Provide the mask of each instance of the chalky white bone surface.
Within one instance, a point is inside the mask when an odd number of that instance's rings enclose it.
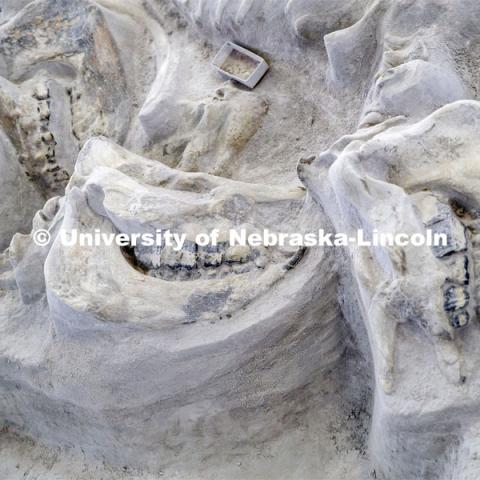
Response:
[[[66,195],[65,216],[61,229],[68,235],[73,230],[83,233],[93,232],[97,227],[101,233],[154,233],[158,230],[186,233],[209,233],[216,227],[226,236],[229,230],[247,225],[251,232],[283,224],[283,228],[295,229],[290,218],[298,211],[301,215],[304,192],[298,187],[293,189],[244,184],[202,174],[191,174],[175,171],[159,163],[145,160],[131,154],[106,140],[96,139],[90,141],[81,153]],[[136,270],[124,259],[120,250],[106,245],[88,247],[66,246],[57,238],[46,264],[46,280],[49,299],[55,298],[55,305],[63,299],[69,305],[101,317],[103,321],[138,323],[155,328],[162,328],[200,320],[217,320],[220,316],[231,315],[262,294],[287,275],[286,266],[295,252],[282,254],[273,262],[263,253],[258,252],[267,259],[264,268],[258,268],[252,263],[242,266],[247,271],[237,274],[231,266],[222,278],[209,279],[205,278],[180,283],[154,278]],[[182,253],[188,254],[188,244],[178,253],[176,262],[170,264],[172,270],[197,269],[197,261],[191,264],[182,259]],[[197,313],[191,309],[192,303],[200,303],[203,297],[205,305]],[[319,262],[323,254],[313,250],[310,261],[317,257]],[[169,261],[165,256],[166,246],[159,264]],[[193,243],[195,237],[188,235],[186,239]],[[250,247],[247,257],[254,256]],[[157,302],[160,297],[162,302],[160,310]],[[196,247],[192,254],[196,256]]]
[[[348,231],[360,227],[385,233],[424,233],[427,228],[448,234],[448,248],[415,247],[353,248],[351,252],[353,270],[367,323],[378,383],[385,393],[378,391],[378,423],[374,427],[391,429],[401,412],[416,418],[425,408],[425,403],[415,400],[415,385],[424,382],[422,387],[431,390],[422,398],[443,399],[431,403],[432,429],[435,421],[455,421],[447,414],[451,405],[465,404],[464,408],[474,408],[475,402],[464,396],[465,389],[476,391],[478,381],[470,351],[478,335],[478,326],[475,321],[477,296],[475,287],[476,247],[472,241],[476,234],[478,204],[478,128],[480,117],[480,103],[471,101],[461,101],[446,106],[413,126],[396,126],[380,134],[373,126],[371,137],[353,139],[339,152],[328,152],[315,161],[304,161],[299,164],[299,174],[324,206],[329,204],[338,229]],[[429,340],[425,347],[436,351],[437,367],[428,364],[429,380],[413,366],[419,361],[412,352],[410,343],[416,335]],[[382,451],[381,464],[388,458],[388,443],[375,441],[378,437],[373,434],[376,448]],[[433,374],[433,369],[443,373],[444,379]],[[399,323],[413,325],[400,331]],[[389,460],[398,466],[402,459],[398,458]],[[428,451],[428,442],[423,438],[423,447]],[[463,320],[458,324],[459,311]],[[408,449],[405,461],[412,452]]]
[[[14,280],[3,291],[2,316],[8,323],[13,315],[20,319],[3,338],[6,346],[29,323],[29,335],[42,339],[42,348],[29,352],[21,346],[4,350],[8,360],[2,374],[6,386],[15,379],[18,364],[23,368],[22,388],[5,404],[4,417],[46,442],[56,444],[65,436],[75,437],[89,455],[110,457],[110,463],[120,461],[111,445],[112,435],[126,447],[134,437],[138,447],[122,449],[121,458],[130,465],[155,470],[181,456],[188,462],[199,462],[227,441],[233,424],[227,419],[247,402],[254,409],[266,401],[276,403],[291,390],[301,389],[334,366],[343,352],[342,322],[335,298],[333,259],[320,249],[308,251],[296,266],[290,261],[295,252],[262,253],[268,260],[259,266],[237,254],[224,259],[231,270],[221,279],[202,278],[197,280],[161,279],[137,270],[117,247],[64,246],[59,239],[63,231],[93,232],[96,228],[103,233],[143,231],[167,226],[180,229],[194,217],[206,226],[213,217],[227,229],[244,222],[246,214],[252,226],[260,222],[298,229],[303,221],[322,222],[322,217],[299,187],[290,188],[241,183],[202,173],[185,173],[135,155],[103,138],[91,139],[82,149],[64,199],[52,199],[35,220],[35,227],[49,228],[54,243],[44,248],[35,247],[30,236],[16,235],[8,253]],[[162,446],[172,429],[179,429],[182,447],[172,452]],[[204,449],[194,433],[200,429],[214,428],[216,440]],[[264,431],[277,428],[269,419],[261,427],[255,414],[247,422]],[[58,414],[69,416],[65,432],[58,431]],[[169,266],[173,273],[184,268],[181,258]],[[37,283],[28,282],[28,272],[34,269]],[[324,282],[313,281],[320,269],[324,271]],[[53,401],[52,417],[42,411]],[[246,271],[235,271],[236,266],[248,267]],[[197,269],[210,269],[199,262]],[[256,364],[266,372],[260,376]],[[69,361],[58,361],[67,354]],[[118,423],[130,425],[118,429]]]
[[[478,479],[479,475],[478,278],[480,271],[478,147],[480,116],[479,100],[480,6],[474,0],[264,0],[97,0],[3,0],[0,12],[0,190],[2,196],[0,249],[0,477],[41,479],[271,478]],[[237,227],[311,231],[321,227],[351,233],[357,230],[411,233],[431,229],[449,236],[445,247],[309,249],[305,252],[275,248],[202,249],[191,240],[200,229]],[[188,241],[179,253],[169,249],[62,246],[58,236],[75,228],[85,232],[98,228],[102,233],[151,231],[158,227],[188,231]],[[273,68],[252,93],[220,80],[208,65],[222,44],[231,39],[262,55]],[[29,228],[49,230],[53,240],[45,249],[35,245]],[[298,172],[308,192],[302,191],[294,168],[301,156]]]

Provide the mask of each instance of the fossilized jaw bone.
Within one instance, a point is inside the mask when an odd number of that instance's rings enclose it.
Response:
[[[400,322],[413,321],[423,328],[433,341],[442,370],[453,381],[462,381],[461,358],[455,343],[455,329],[465,325],[475,306],[474,253],[471,239],[480,202],[478,187],[480,172],[478,168],[478,127],[480,120],[480,103],[470,101],[462,101],[444,107],[422,121],[410,127],[393,127],[383,133],[352,142],[338,154],[324,153],[325,165],[309,161],[300,165],[300,174],[312,192],[323,204],[339,230],[353,231],[358,228],[393,233],[425,232],[427,227],[448,233],[449,247],[445,250],[413,246],[364,250],[359,247],[352,250],[354,271],[366,312],[366,318],[379,381],[388,392],[393,386],[393,378],[396,324]],[[452,201],[463,205],[466,214],[458,217],[458,209],[449,205]]]
[[[58,143],[56,139],[58,131],[52,128],[52,122],[55,117],[50,110],[51,100],[50,91],[53,83],[44,81],[29,82],[20,87],[0,77],[0,96],[1,100],[0,115],[0,125],[14,148],[15,152],[10,161],[17,161],[18,167],[32,183],[32,189],[37,190],[37,196],[41,196],[45,199],[57,194],[62,194],[69,178],[69,174],[72,170],[72,162],[56,155]],[[55,134],[51,130],[55,130]]]
[[[214,261],[193,244],[189,237],[185,249],[177,253],[164,250],[157,259],[154,250],[137,249],[133,253],[144,272],[133,269],[118,247],[63,246],[57,236],[46,263],[46,284],[51,306],[54,310],[61,304],[85,314],[88,329],[91,322],[124,322],[156,328],[166,328],[194,321],[211,320],[234,315],[241,308],[264,294],[276,283],[289,275],[291,260],[296,254],[295,250],[260,249],[248,248],[241,251],[225,249]],[[221,233],[242,226],[252,233],[268,227],[274,230],[281,224],[284,231],[295,231],[304,200],[302,190],[239,183],[208,175],[178,172],[156,162],[142,159],[102,138],[89,141],[80,156],[66,195],[65,216],[61,229],[66,231],[92,232],[96,229],[104,233],[122,232],[132,234],[165,229],[189,234],[218,227]],[[309,254],[309,269],[322,259],[323,253],[318,250]]]
[[[79,149],[90,136],[108,133],[110,137],[120,142],[124,140],[129,124],[129,101],[125,76],[115,43],[103,10],[88,0],[72,3],[52,0],[43,0],[30,3],[8,22],[0,26],[0,66],[2,103],[12,104],[12,108],[2,112],[1,121],[18,153],[23,167],[46,198],[63,193]]]
[[[89,454],[112,461],[159,469],[162,462],[179,462],[178,451],[170,449],[170,438],[175,445],[178,429],[182,432],[181,458],[206,457],[216,445],[205,448],[203,436],[198,440],[198,429],[215,432],[215,442],[223,445],[233,437],[231,415],[263,408],[267,399],[270,405],[284,404],[285,395],[305,386],[334,366],[344,350],[342,323],[337,303],[334,258],[319,249],[309,251],[296,267],[292,268],[292,254],[268,257],[269,261],[253,270],[253,259],[246,263],[242,252],[235,252],[223,266],[249,268],[250,272],[233,272],[223,279],[157,279],[133,268],[118,247],[62,247],[58,233],[76,228],[82,232],[147,229],[183,221],[175,215],[173,200],[186,216],[197,212],[202,221],[235,226],[245,218],[267,227],[270,222],[277,227],[297,229],[298,217],[304,213],[310,229],[324,221],[315,205],[304,206],[304,190],[234,182],[206,174],[176,171],[154,161],[143,159],[104,139],[92,139],[83,148],[65,197],[48,201],[33,227],[50,229],[55,243],[42,251],[34,248],[30,236],[18,236],[10,251],[15,278],[0,254],[0,284],[2,333],[0,340],[2,381],[16,386],[11,397],[2,397],[2,417],[53,444],[63,445],[66,439],[73,441]],[[273,437],[278,427],[277,416],[252,414],[252,442],[258,442],[258,431],[268,429],[265,439]],[[214,271],[213,258],[201,257],[197,270]],[[152,253],[135,252],[138,263],[152,263]],[[28,349],[13,343],[20,338],[28,338]],[[238,427],[245,439],[245,423]],[[138,216],[128,209],[136,204]]]

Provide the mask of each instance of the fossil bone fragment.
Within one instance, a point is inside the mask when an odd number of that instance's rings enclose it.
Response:
[[[448,240],[447,247],[440,248],[407,246],[364,249],[352,248],[352,264],[369,334],[378,384],[393,397],[386,408],[379,407],[376,416],[386,423],[374,424],[373,437],[376,441],[381,433],[375,429],[398,422],[397,402],[409,397],[417,380],[413,371],[414,354],[410,351],[401,361],[401,376],[397,375],[398,347],[406,342],[405,335],[426,335],[436,354],[438,368],[451,383],[449,395],[444,397],[447,404],[460,394],[460,386],[471,381],[477,389],[477,380],[466,373],[471,370],[470,350],[476,337],[476,325],[471,323],[477,303],[475,271],[475,247],[472,241],[479,203],[477,184],[478,180],[478,122],[480,118],[480,106],[477,102],[462,101],[445,106],[417,124],[394,128],[378,134],[373,127],[372,137],[354,140],[339,152],[327,152],[316,161],[300,162],[299,173],[322,205],[329,205],[331,218],[336,218],[337,228],[349,231],[359,227],[386,233],[406,232],[411,234],[421,232],[428,228],[445,233]],[[380,464],[393,464],[398,471],[404,471],[408,456],[391,460],[387,449],[394,446],[387,443],[374,445],[381,451]],[[427,382],[433,388],[438,389],[443,380],[438,379]],[[412,401],[411,408],[412,415],[421,407]],[[414,324],[413,329],[400,329],[406,323]],[[461,342],[457,332],[467,328]],[[417,162],[421,157],[430,159],[422,165]],[[332,209],[337,204],[341,211]]]
[[[342,324],[335,298],[333,259],[320,249],[303,252],[302,256],[274,248],[225,250],[221,255],[207,255],[189,239],[178,252],[144,248],[123,252],[121,247],[69,244],[60,240],[76,230],[80,232],[123,233],[146,232],[161,228],[193,234],[201,227],[225,229],[240,226],[250,229],[280,225],[295,230],[323,219],[298,186],[290,188],[236,182],[202,173],[185,173],[133,154],[104,138],[88,140],[80,154],[64,198],[50,200],[33,225],[50,231],[53,243],[43,248],[35,247],[29,235],[15,236],[8,252],[14,282],[2,288],[13,300],[1,302],[1,316],[11,317],[19,305],[24,305],[10,335],[22,335],[24,322],[31,325],[31,333],[45,341],[42,351],[29,352],[11,349],[4,354],[9,360],[1,370],[2,379],[13,379],[20,364],[25,374],[22,386],[2,411],[2,418],[53,444],[66,434],[90,454],[118,462],[110,437],[122,448],[122,462],[149,468],[159,468],[158,451],[162,452],[161,462],[177,461],[180,457],[200,460],[227,441],[234,427],[228,418],[246,402],[253,406],[268,400],[287,413],[280,398],[333,368],[343,351]],[[217,440],[206,449],[194,439],[198,428],[215,428]],[[181,449],[173,451],[163,445],[173,428],[179,428],[185,441]],[[275,427],[267,417],[255,415],[251,425],[261,423],[267,438]],[[61,422],[66,430],[60,434],[58,418],[67,408],[69,421]],[[328,288],[313,279],[322,269]],[[25,273],[35,263],[36,272],[34,284]],[[56,395],[51,415],[44,412],[51,400],[52,390]],[[309,352],[303,358],[296,356],[297,348]],[[159,373],[158,364],[169,366]],[[254,260],[264,259],[260,268]],[[297,347],[290,351],[293,338]],[[69,362],[58,360],[68,355]]]

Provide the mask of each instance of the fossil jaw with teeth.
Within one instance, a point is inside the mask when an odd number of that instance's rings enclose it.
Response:
[[[238,245],[230,246],[226,243],[221,242],[216,245],[198,246],[195,242],[187,241],[183,247],[177,251],[172,247],[167,246],[163,247],[148,247],[141,245],[123,250],[125,255],[134,266],[152,277],[173,281],[207,279],[211,280],[225,277],[232,274],[249,274],[258,275],[270,265],[281,265],[286,272],[297,265],[305,253],[305,249],[300,249],[295,253],[283,252],[279,249],[265,248],[252,248],[246,245]]]
[[[471,243],[468,238],[466,227],[456,215],[454,209],[431,193],[422,192],[415,195],[419,209],[426,227],[436,234],[443,234],[446,238],[446,245],[433,246],[432,251],[439,261],[448,265],[449,273],[442,288],[444,300],[444,309],[449,319],[450,325],[455,329],[463,328],[467,325],[474,312],[474,306],[471,300],[474,280],[471,258]]]
[[[183,232],[184,227],[190,231],[188,240],[180,252],[168,247],[134,247],[123,253],[118,248],[64,246],[57,240],[48,259],[46,280],[49,296],[76,309],[85,301],[82,311],[87,310],[110,322],[128,321],[157,328],[186,321],[185,316],[196,321],[211,320],[228,314],[232,315],[264,294],[275,284],[294,275],[297,270],[306,266],[298,252],[274,248],[254,249],[244,246],[220,246],[216,249],[197,246],[191,239],[192,232],[201,229],[208,232],[215,228],[225,232],[232,228],[258,225],[271,230],[283,220],[285,228],[296,231],[305,200],[303,190],[241,183],[201,173],[188,173],[176,171],[161,164],[134,155],[104,139],[93,139],[83,148],[67,191],[63,230],[68,231],[74,228],[81,232],[97,228],[104,232],[122,232],[129,235],[169,229],[173,232]],[[217,298],[195,316],[190,306],[192,299],[204,295]],[[308,269],[313,268],[323,257],[323,249],[314,249],[309,255]],[[98,275],[95,283],[82,281],[79,274]],[[103,264],[102,271],[84,265]],[[108,295],[97,284],[110,285]],[[174,284],[183,286],[173,294],[171,289]],[[157,310],[159,300],[162,304],[162,311]],[[109,308],[99,308],[104,302]],[[129,294],[132,290],[137,294],[133,297]]]
[[[384,472],[403,472],[394,478],[418,478],[422,467],[429,468],[432,452],[438,442],[430,437],[440,424],[451,425],[454,438],[460,438],[471,425],[473,411],[478,411],[478,393],[480,385],[477,373],[479,326],[474,320],[478,306],[478,274],[480,270],[478,232],[480,164],[479,147],[480,103],[475,101],[460,101],[444,106],[414,125],[394,126],[388,129],[378,126],[343,138],[317,159],[306,159],[299,164],[300,176],[340,231],[366,227],[392,233],[424,232],[427,228],[447,236],[447,244],[432,248],[427,245],[420,247],[349,249],[353,275],[359,301],[364,308],[364,320],[373,357],[377,388],[371,435],[372,452]],[[414,469],[410,469],[412,457],[421,459]],[[420,445],[426,449],[417,457],[417,449]],[[397,446],[401,445],[412,445],[404,451]],[[465,418],[459,421],[460,411]]]
[[[81,146],[92,135],[106,134],[118,141],[124,141],[129,124],[129,115],[127,111],[130,96],[123,93],[127,91],[125,75],[115,41],[110,31],[105,12],[92,2],[81,0],[65,7],[52,0],[32,2],[9,21],[0,26],[0,97],[5,108],[0,107],[0,122],[18,153],[22,168],[45,198],[62,194],[73,170],[73,163]]]
[[[53,356],[65,346],[71,355],[72,349],[81,348],[83,353],[75,358],[75,370],[82,379],[81,387],[88,395],[77,395],[77,378],[62,378],[58,397],[71,402],[72,416],[81,415],[79,438],[92,434],[84,420],[96,417],[97,411],[114,411],[95,423],[95,432],[109,432],[118,425],[118,415],[125,415],[131,420],[118,432],[117,443],[128,444],[133,434],[144,440],[147,430],[149,445],[155,445],[155,458],[162,450],[162,462],[171,454],[162,444],[169,426],[169,408],[158,405],[175,400],[175,410],[188,389],[208,396],[208,412],[203,411],[204,400],[189,396],[186,400],[194,410],[183,427],[191,439],[191,418],[210,425],[212,405],[228,415],[238,405],[242,408],[244,396],[265,391],[265,380],[270,390],[285,392],[310,382],[333,365],[343,352],[342,323],[335,296],[333,257],[320,248],[311,248],[304,262],[294,251],[239,248],[215,250],[195,247],[190,238],[181,252],[158,248],[129,250],[130,262],[117,246],[63,245],[60,234],[76,229],[78,233],[142,233],[168,226],[172,232],[188,231],[189,237],[199,229],[192,222],[193,216],[208,232],[211,227],[225,225],[223,231],[238,223],[239,227],[261,225],[267,228],[283,219],[285,228],[297,229],[301,218],[311,228],[320,228],[323,217],[311,204],[306,209],[304,189],[241,183],[201,173],[187,173],[171,169],[160,163],[139,157],[105,139],[91,139],[82,150],[62,204],[54,219],[53,240],[44,265],[44,287],[48,301],[47,315],[55,332]],[[129,461],[142,462],[151,454],[142,441]],[[94,443],[94,453],[108,455],[112,446],[109,440],[106,445]],[[144,423],[145,405],[153,405],[159,415]],[[145,269],[169,271],[169,279],[146,275]],[[202,278],[186,280],[193,271],[204,271]],[[270,261],[261,267],[252,263],[266,256]],[[230,427],[228,433],[218,432],[222,442],[232,436]],[[29,293],[29,285],[20,283],[19,290]],[[94,375],[89,375],[93,364],[97,365]],[[217,272],[228,269],[223,277]],[[230,394],[242,390],[242,396]]]
[[[480,111],[478,102],[460,101],[442,108],[420,122],[411,126],[395,127],[385,132],[364,131],[343,139],[330,153],[317,161],[302,162],[299,167],[301,177],[325,207],[333,210],[330,218],[339,218],[342,223],[339,228],[348,229],[361,222],[385,232],[421,232],[428,227],[437,233],[446,233],[448,241],[445,247],[415,247],[379,249],[371,252],[379,273],[374,275],[364,262],[360,251],[355,253],[358,258],[356,273],[363,301],[368,312],[366,322],[371,330],[371,339],[377,356],[379,382],[389,393],[394,387],[395,332],[398,324],[414,320],[433,341],[440,369],[451,382],[458,383],[465,377],[461,371],[460,351],[455,341],[455,330],[465,325],[475,310],[472,248],[462,221],[447,202],[454,197],[453,192],[460,192],[465,204],[474,209],[480,204],[478,193],[478,170],[475,165],[478,154],[475,139],[479,136],[476,127]],[[436,292],[428,297],[422,294],[426,274],[428,278],[429,291]],[[456,286],[468,286],[468,295],[461,295]],[[341,215],[330,205],[339,205],[343,211]],[[445,309],[445,304],[456,307],[454,311]],[[337,200],[331,198],[332,188],[332,184]],[[310,173],[318,170],[322,173],[317,176]],[[428,158],[419,164],[418,158]]]
[[[250,439],[258,443],[260,430],[268,429],[265,440],[277,431],[277,416],[256,414],[266,403],[288,413],[297,411],[297,406],[284,403],[285,395],[292,395],[329,371],[342,355],[344,344],[341,315],[337,304],[334,259],[320,248],[308,251],[308,261],[298,261],[302,256],[278,250],[235,248],[228,252],[196,247],[190,242],[180,254],[162,249],[130,251],[137,257],[131,265],[117,246],[63,245],[59,234],[76,229],[78,233],[144,233],[168,226],[172,231],[197,232],[193,219],[208,231],[212,226],[279,225],[295,229],[301,218],[312,228],[319,228],[325,218],[310,204],[307,210],[303,188],[290,188],[236,182],[202,173],[187,173],[171,169],[162,164],[136,156],[105,139],[91,139],[83,148],[64,198],[51,203],[38,217],[35,227],[49,228],[53,242],[39,252],[29,235],[18,236],[10,253],[15,269],[6,267],[0,255],[0,283],[16,301],[2,303],[2,315],[10,319],[7,336],[1,338],[1,359],[10,359],[10,352],[19,351],[10,339],[31,336],[40,348],[17,355],[11,365],[2,360],[2,375],[17,379],[20,366],[23,380],[14,391],[15,399],[2,402],[2,417],[25,427],[25,431],[37,436],[37,425],[48,430],[52,444],[63,444],[65,438],[72,438],[90,454],[115,462],[120,449],[123,463],[160,468],[160,462],[179,462],[195,453],[203,458],[219,445],[232,444],[232,426],[245,436],[245,422],[231,421],[241,411],[252,413]],[[188,440],[180,455],[164,443],[179,428]],[[161,268],[164,260],[174,279],[153,278],[137,267],[139,261],[151,270]],[[198,438],[198,427],[215,430],[215,444],[205,447],[203,438]],[[183,282],[180,273],[207,270],[206,277]],[[221,278],[207,278],[210,273],[225,268],[236,270]],[[246,273],[240,271],[265,258],[275,260]],[[34,264],[38,283],[28,282]],[[112,431],[116,439],[112,450]]]

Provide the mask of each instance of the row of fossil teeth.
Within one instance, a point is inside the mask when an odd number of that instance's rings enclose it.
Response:
[[[470,318],[470,314],[467,310],[470,300],[470,295],[468,291],[468,286],[451,285],[446,287],[444,294],[444,308],[450,317],[450,324],[455,328],[460,328],[468,324]]]
[[[475,278],[480,278],[480,229],[473,231],[471,242],[472,240],[472,257],[474,270],[473,271]],[[476,316],[480,315],[480,285],[476,284],[474,292],[476,305]]]
[[[447,278],[444,287],[443,295],[444,299],[444,309],[449,319],[450,325],[454,328],[461,328],[467,325],[470,320],[470,314],[468,310],[470,302],[470,275],[469,266],[470,264],[468,255],[454,250],[450,252],[451,257],[450,259],[451,265],[458,264],[454,270],[458,271],[457,278]]]
[[[148,247],[138,246],[134,248],[133,254],[138,265],[151,275],[164,278],[194,279],[204,277],[221,277],[230,273],[244,273],[255,268],[264,268],[268,262],[268,258],[258,250],[254,250],[248,246],[228,246],[223,243],[201,247],[192,241],[187,241],[181,250],[177,251],[170,247]]]
[[[37,111],[40,117],[41,131],[36,143],[37,151],[35,158],[36,163],[44,163],[41,172],[42,176],[52,191],[56,191],[58,185],[62,192],[69,179],[69,175],[62,167],[57,164],[55,153],[56,142],[53,135],[49,130],[50,114],[50,93],[47,85],[40,83],[35,86],[33,95],[37,100]]]
[[[435,233],[441,233],[446,235],[448,245],[433,246],[432,251],[437,258],[448,265],[449,275],[445,280],[443,288],[443,308],[448,317],[450,325],[454,328],[461,328],[467,325],[470,320],[471,291],[472,287],[471,276],[471,263],[469,259],[469,242],[466,227],[459,219],[450,206],[445,203],[437,202],[437,214],[426,223],[426,227],[430,228]]]
[[[289,270],[295,267],[302,258],[304,249],[292,255],[287,253],[275,255],[264,247],[254,248],[242,245],[230,246],[224,243],[202,247],[188,240],[181,250],[176,251],[170,247],[151,247],[137,246],[130,250],[129,257],[137,267],[149,275],[166,279],[187,280],[203,278],[221,278],[230,274],[240,274],[263,269],[270,263],[285,262],[285,270]]]
[[[35,100],[36,114],[34,118],[25,116],[21,118],[20,124],[25,135],[28,150],[23,152],[18,158],[27,175],[33,179],[41,179],[42,187],[47,189],[50,196],[53,193],[62,193],[69,179],[69,173],[59,165],[58,165],[55,154],[56,141],[53,134],[49,129],[50,119],[50,94],[48,86],[44,82],[40,82],[34,86],[32,96]]]

